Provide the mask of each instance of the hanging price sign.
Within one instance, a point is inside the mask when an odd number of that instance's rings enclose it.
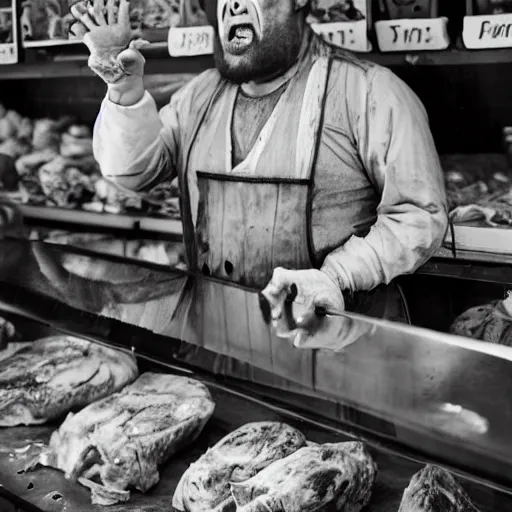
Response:
[[[174,27],[169,29],[168,44],[169,54],[174,57],[206,55],[213,53],[213,46],[214,36],[213,27],[209,26],[194,26],[190,27]]]
[[[375,23],[375,28],[380,50],[384,52],[398,52],[432,50],[444,50],[449,47],[450,41],[447,29],[448,18],[440,17],[442,18],[430,18],[402,19],[379,21]]]
[[[367,24],[366,20],[359,20],[361,21],[345,22],[321,23],[311,23],[312,29],[324,39],[334,45],[345,49],[357,52],[367,52],[371,51],[371,45],[368,40],[367,31]]]
[[[502,14],[474,16],[467,16],[464,18],[463,39],[466,48],[471,49],[496,48],[503,48],[512,47],[512,14],[508,13]]]

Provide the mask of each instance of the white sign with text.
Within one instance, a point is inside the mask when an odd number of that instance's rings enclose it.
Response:
[[[431,50],[444,50],[448,48],[450,41],[447,29],[448,19],[444,17],[437,18],[400,19],[380,21],[376,22],[375,26],[379,48],[384,52],[401,52]]]
[[[18,62],[18,57],[17,46],[14,44],[0,44],[0,65],[9,64],[14,64]]]
[[[512,14],[499,14],[495,15],[489,15],[467,16],[464,19],[463,32],[463,41],[466,48],[471,49],[496,48],[501,48],[512,47]]]
[[[367,28],[367,24],[366,20],[359,20],[361,21],[347,22],[321,23],[311,24],[312,29],[318,34],[322,36],[325,40],[336,46],[356,52],[368,52],[372,49],[371,44],[368,39]]]
[[[195,56],[213,54],[214,34],[213,27],[209,26],[194,26],[192,27],[174,27],[169,29],[168,40],[168,46],[169,54],[174,57]]]

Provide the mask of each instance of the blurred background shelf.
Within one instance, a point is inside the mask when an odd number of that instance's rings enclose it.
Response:
[[[87,64],[87,55],[65,54],[52,55],[45,51],[46,59],[41,55],[25,62],[12,65],[5,65],[0,68],[0,80],[38,79],[43,78],[86,77],[95,77],[94,73],[90,70]],[[144,52],[146,59],[145,74],[180,74],[199,73],[214,66],[213,57],[207,56],[180,58],[172,58],[167,55],[167,43],[159,43],[152,45],[151,51]],[[61,48],[57,46],[50,48]]]
[[[90,77],[94,76],[92,72],[87,65],[87,53],[76,54],[77,44],[60,44],[52,46],[33,48],[27,48],[25,61],[17,64],[1,66],[0,71],[0,80],[6,80],[73,77],[86,76]],[[399,53],[378,53],[358,54],[361,58],[369,60],[385,66],[458,66],[512,63],[512,49],[500,49],[496,50],[454,50],[434,52]],[[214,66],[213,56],[209,55],[192,57],[171,58],[168,54],[167,43],[152,43],[144,52],[146,59],[146,74],[178,74],[199,73]],[[62,52],[64,47],[68,52]]]
[[[52,207],[21,205],[20,209],[27,221],[32,224],[54,224],[85,228],[94,228],[101,231],[118,232],[122,231],[129,232],[135,236],[146,234],[159,234],[168,239],[182,239],[182,224],[180,220],[168,218],[159,218],[135,215],[100,213]]]

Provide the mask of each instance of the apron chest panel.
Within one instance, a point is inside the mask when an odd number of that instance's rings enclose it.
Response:
[[[297,180],[286,182],[259,181],[251,180],[238,181],[223,179],[205,173],[197,172],[200,202],[197,228],[198,266],[205,273],[248,286],[264,287],[269,278],[269,270],[279,266],[290,268],[309,268],[308,235],[303,206],[307,203],[308,189],[308,182]]]

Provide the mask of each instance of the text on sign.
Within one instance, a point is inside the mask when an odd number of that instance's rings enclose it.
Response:
[[[16,45],[12,44],[0,44],[0,64],[12,64],[17,62],[18,58]]]
[[[375,25],[379,46],[382,51],[406,51],[429,50],[437,50],[446,49],[449,45],[449,39],[447,31],[447,22],[446,18],[434,18],[430,19],[412,19],[390,20],[376,22]]]
[[[503,48],[512,46],[512,14],[500,14],[498,15],[472,16],[467,16],[464,18],[463,39],[465,46],[470,49],[487,48]]]
[[[320,24],[316,23],[312,25],[313,30],[325,40],[336,46],[350,50],[363,52],[370,51],[369,43],[367,35],[367,24],[365,20],[354,22],[340,22]]]
[[[200,26],[198,27],[174,27],[169,30],[168,43],[169,52],[171,56],[185,56],[204,55],[213,53],[213,29],[209,26]]]

